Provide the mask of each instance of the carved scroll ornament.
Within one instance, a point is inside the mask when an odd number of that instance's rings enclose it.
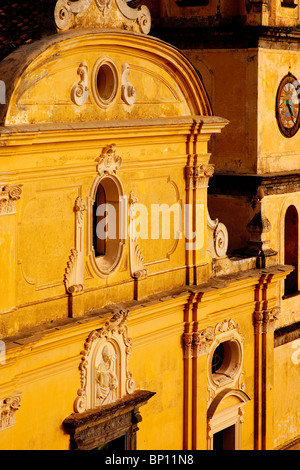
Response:
[[[136,99],[137,93],[136,88],[132,85],[129,82],[128,78],[130,71],[129,66],[126,62],[122,67],[122,77],[121,94],[122,98],[125,103],[129,105],[133,105]]]
[[[71,91],[71,98],[72,100],[76,105],[81,106],[86,102],[89,96],[88,79],[88,68],[87,64],[84,62],[80,64],[77,72],[80,77],[80,80],[78,84],[73,86],[72,90]]]
[[[86,11],[90,7],[91,3],[95,3],[96,9],[91,10],[87,13],[83,22],[78,21],[78,27],[83,26],[88,28],[95,27],[96,24],[100,25],[102,24],[106,27],[121,28],[124,21],[129,28],[132,23],[136,23],[140,33],[149,34],[151,26],[151,17],[149,9],[145,6],[140,6],[137,8],[133,8],[128,5],[126,0],[58,0],[55,7],[54,13],[54,17],[56,25],[59,30],[66,30],[77,26],[76,20],[76,16]],[[119,21],[120,13],[123,18],[122,22]],[[108,11],[112,12],[110,17],[108,17]],[[97,10],[99,13],[97,16]]]

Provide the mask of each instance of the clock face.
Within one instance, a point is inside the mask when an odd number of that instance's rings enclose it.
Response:
[[[290,74],[283,78],[280,84],[277,92],[276,103],[276,116],[279,128],[282,133],[285,137],[291,137],[295,135],[298,130],[300,126],[300,106],[299,102],[300,98],[300,84],[297,79]]]

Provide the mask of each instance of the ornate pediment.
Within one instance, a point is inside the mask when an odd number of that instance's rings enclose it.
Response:
[[[92,331],[85,343],[82,359],[80,367],[81,373],[81,386],[74,404],[74,409],[77,414],[85,411],[113,403],[122,398],[133,393],[135,389],[135,383],[131,373],[128,370],[128,357],[131,352],[131,346],[132,340],[128,336],[127,326],[125,323],[127,319],[128,313],[124,311],[120,311],[113,316],[101,329]]]
[[[126,0],[58,0],[56,4],[54,13],[55,21],[58,30],[63,31],[78,28],[103,28],[128,30],[147,34],[150,32],[151,24],[151,16],[149,10],[146,6],[140,6],[136,8],[130,7]]]

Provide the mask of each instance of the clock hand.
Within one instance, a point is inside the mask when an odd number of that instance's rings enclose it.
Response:
[[[286,105],[288,108],[291,116],[294,121],[294,117],[291,106],[290,105],[289,100],[286,100]]]

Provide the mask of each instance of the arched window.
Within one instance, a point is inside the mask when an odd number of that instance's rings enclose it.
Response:
[[[285,264],[294,266],[295,269],[289,274],[285,280],[285,286],[284,295],[287,296],[294,294],[298,291],[298,213],[296,207],[292,205],[288,207],[285,216],[285,229],[284,262]]]
[[[105,220],[107,214],[106,199],[106,195],[105,190],[102,184],[99,184],[97,190],[93,207],[93,244],[96,257],[100,256],[104,256],[106,252],[106,248],[107,234]],[[101,227],[103,228],[102,233],[101,233]]]
[[[91,215],[92,219],[91,228],[92,231],[91,236],[93,259],[95,268],[105,275],[109,274],[115,270],[121,259],[125,240],[125,211],[123,191],[118,179],[112,176],[105,176],[96,183],[92,199]]]

